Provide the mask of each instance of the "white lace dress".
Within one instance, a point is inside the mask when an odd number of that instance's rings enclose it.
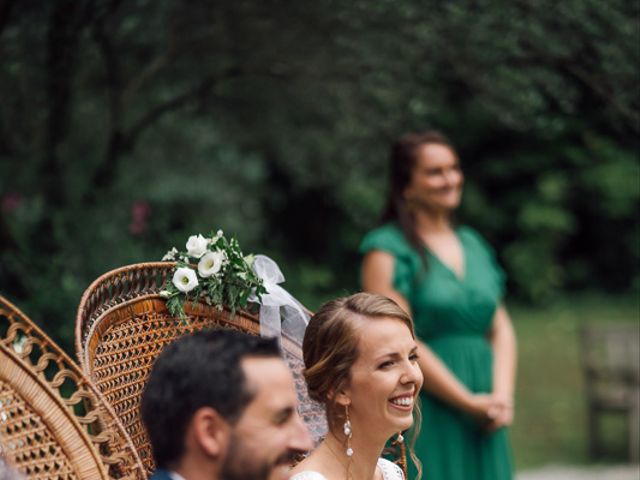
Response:
[[[384,480],[404,480],[404,476],[400,467],[388,460],[380,458],[378,461],[377,465],[382,473]],[[290,480],[328,480],[324,476],[319,473],[312,471],[304,471],[290,477]]]

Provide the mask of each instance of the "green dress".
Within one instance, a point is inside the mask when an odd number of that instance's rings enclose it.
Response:
[[[436,256],[426,248],[427,266],[425,271],[419,254],[412,248],[399,228],[394,224],[387,224],[368,233],[363,240],[359,250],[363,254],[376,249],[388,252],[395,257],[393,287],[407,299],[411,307],[418,338],[425,342],[459,380],[473,393],[491,393],[493,354],[486,336],[491,326],[495,310],[504,293],[504,274],[496,262],[493,251],[475,231],[468,227],[460,227],[455,231],[464,251],[464,276],[460,278]],[[422,423],[415,451],[423,466],[423,480],[510,480],[512,476],[511,454],[506,428],[487,434],[476,420],[423,391],[421,395]],[[415,479],[415,468],[408,478]]]

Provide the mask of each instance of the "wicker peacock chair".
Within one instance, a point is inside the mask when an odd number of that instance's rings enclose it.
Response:
[[[254,314],[244,311],[232,315],[227,311],[203,304],[184,304],[188,322],[169,315],[163,298],[159,294],[172,271],[174,264],[166,262],[156,262],[131,265],[108,272],[92,283],[82,297],[76,320],[76,347],[81,366],[114,409],[130,436],[147,470],[151,472],[154,466],[150,445],[139,415],[139,407],[142,393],[154,361],[166,344],[187,333],[208,328],[231,328],[259,336],[260,328],[258,317]],[[323,408],[309,399],[302,372],[303,366],[301,344],[283,335],[282,344],[286,359],[294,374],[299,400],[301,415],[317,441],[326,433],[326,423]]]
[[[73,361],[17,308],[0,295],[0,456],[31,480],[55,480],[118,479],[143,480],[147,477],[142,463],[126,432],[113,411]]]

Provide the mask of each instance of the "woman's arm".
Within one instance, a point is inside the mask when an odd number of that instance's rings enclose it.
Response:
[[[492,419],[495,411],[493,398],[489,395],[482,395],[472,394],[450,371],[434,353],[422,342],[418,341],[418,363],[423,373],[424,378],[423,389],[438,397],[456,408],[465,412],[483,421]]]
[[[492,346],[494,354],[493,381],[493,397],[499,407],[499,414],[495,416],[493,427],[498,428],[512,423],[513,417],[513,401],[515,385],[517,358],[517,349],[516,340],[511,320],[504,305],[500,305],[496,311],[493,321],[493,325],[489,336],[489,340]]]
[[[418,342],[418,361],[424,377],[423,388],[455,407],[479,418],[486,419],[492,411],[493,402],[488,395],[474,395],[456,378],[436,355],[423,342]],[[411,313],[409,303],[405,297],[392,287],[393,272],[395,259],[390,253],[374,250],[365,255],[362,265],[361,280],[364,291],[385,295],[393,300],[407,312]]]
[[[402,309],[411,314],[410,305],[405,297],[392,287],[392,282],[395,260],[392,254],[378,250],[373,250],[365,255],[362,262],[361,279],[361,283],[364,291],[383,295],[395,301]]]

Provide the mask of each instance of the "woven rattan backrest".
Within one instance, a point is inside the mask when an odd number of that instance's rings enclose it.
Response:
[[[158,294],[174,265],[165,262],[133,265],[109,272],[94,282],[84,294],[79,308],[76,326],[76,346],[82,367],[116,412],[130,436],[147,470],[152,471],[154,465],[150,445],[139,414],[141,396],[153,363],[165,345],[187,333],[209,328],[230,328],[258,335],[260,330],[258,317],[243,311],[231,316],[228,311],[201,304],[194,305],[186,304],[187,321],[172,317],[166,309],[165,302]],[[301,415],[317,440],[326,432],[326,423],[323,409],[309,399],[302,372],[303,367],[301,346],[285,337],[282,344],[286,359],[293,372],[299,399]]]
[[[0,449],[3,456],[17,469],[31,479],[54,480],[117,479],[144,480],[146,476],[143,466],[128,436],[112,410],[74,362],[20,311],[0,295]]]

